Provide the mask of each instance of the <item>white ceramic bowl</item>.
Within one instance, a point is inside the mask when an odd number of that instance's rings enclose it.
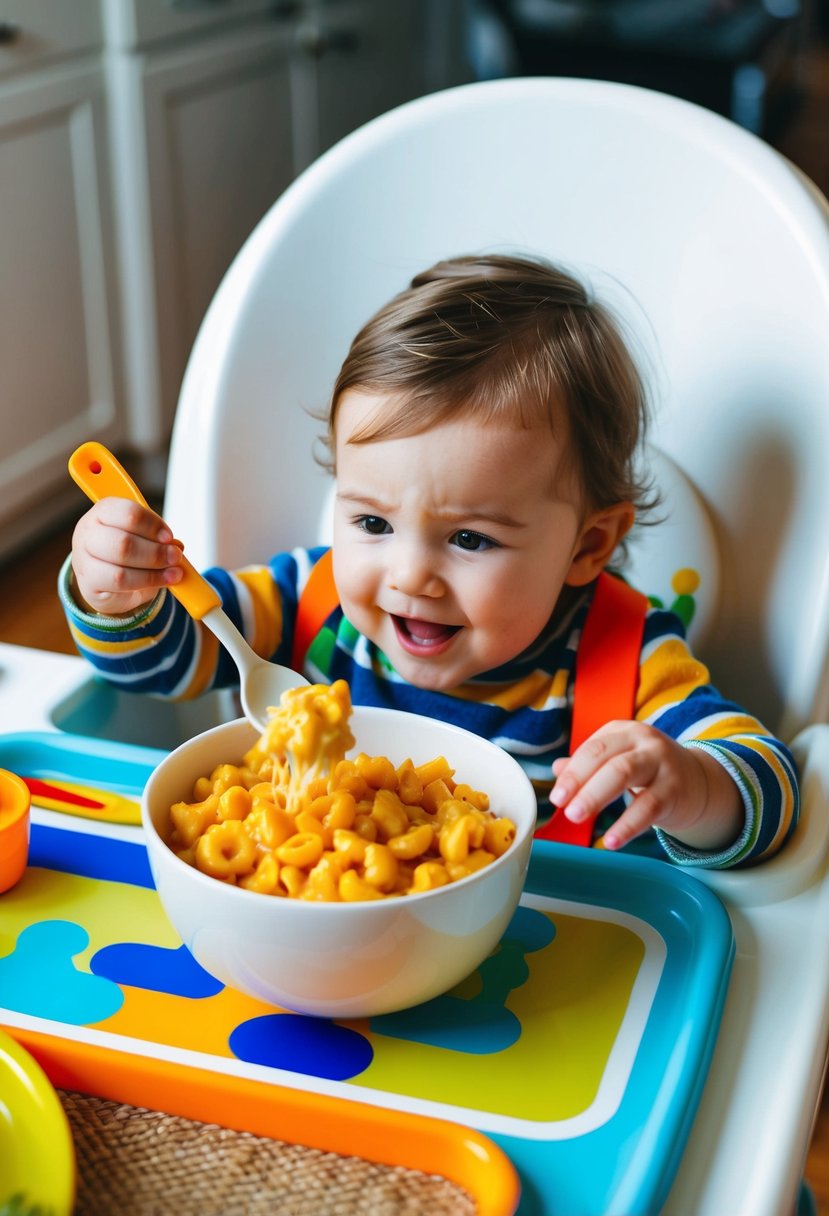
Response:
[[[519,901],[529,859],[537,805],[531,784],[519,765],[500,748],[460,728],[403,712],[355,706],[352,724],[357,751],[389,756],[396,765],[409,756],[416,765],[444,754],[457,778],[489,793],[492,809],[516,822],[516,839],[506,853],[478,873],[433,891],[391,899],[356,903],[321,903],[268,896],[219,882],[181,861],[168,846],[170,804],[191,798],[193,782],[222,762],[236,763],[258,737],[244,718],[223,724],[181,745],[162,761],[145,786],[142,811],[149,857],[159,896],[171,922],[200,965],[226,985],[271,1004],[312,1015],[343,1018],[375,1015],[418,1004],[441,994],[470,974],[497,945]]]

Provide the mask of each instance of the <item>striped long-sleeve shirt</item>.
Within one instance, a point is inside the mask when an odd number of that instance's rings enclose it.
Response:
[[[354,704],[382,706],[421,714],[457,724],[500,745],[517,759],[534,783],[543,809],[552,783],[551,762],[568,754],[576,655],[593,588],[589,586],[561,619],[550,625],[528,649],[502,667],[476,677],[447,693],[421,689],[404,682],[376,646],[353,628],[339,607],[333,611],[307,651],[303,674],[314,682],[348,681]],[[776,852],[791,834],[800,811],[796,769],[789,750],[745,710],[727,700],[711,685],[707,669],[690,652],[680,620],[671,612],[651,608],[645,622],[635,709],[635,719],[651,724],[684,745],[703,748],[725,767],[741,792],[746,822],[739,838],[727,849],[713,853],[693,850],[658,830],[650,834],[645,847],[682,864],[724,868],[759,861]],[[234,663],[207,628],[194,622],[166,590],[132,617],[111,618],[82,612],[71,598],[68,562],[61,575],[60,592],[76,645],[102,676],[124,690],[176,699],[192,698],[211,688],[232,686],[239,681]],[[205,574],[221,596],[226,611],[259,655],[289,665],[298,600],[309,573],[324,548],[279,554],[266,565],[231,572],[215,568]],[[600,815],[595,828],[597,840],[622,807],[620,802]]]

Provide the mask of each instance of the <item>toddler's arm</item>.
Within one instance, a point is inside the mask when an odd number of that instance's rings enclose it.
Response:
[[[691,849],[708,852],[721,852],[738,839],[745,824],[744,804],[737,785],[722,764],[706,751],[684,747],[655,728],[638,721],[613,721],[598,730],[578,748],[572,757],[554,762],[555,784],[549,798],[575,823],[594,818],[608,805],[629,791],[632,799],[621,817],[604,833],[603,842],[608,849],[618,849],[651,827],[658,827]]]
[[[126,574],[116,576],[142,585],[138,606],[119,616],[111,615],[112,600],[106,599],[106,612],[102,615],[96,605],[84,606],[88,594],[72,587],[71,562],[68,558],[59,576],[58,591],[76,647],[104,679],[126,691],[182,700],[193,699],[209,689],[235,686],[238,682],[237,666],[207,627],[193,620],[174,596],[165,592],[164,567],[125,566]],[[222,599],[222,607],[258,655],[285,664],[290,663],[294,621],[299,594],[313,565],[325,551],[325,547],[276,555],[266,566],[251,566],[231,572],[215,566],[202,572]],[[137,538],[165,548],[166,541],[158,542],[158,518],[150,513],[150,536]]]
[[[669,858],[682,864],[721,867],[755,863],[777,853],[793,831],[799,818],[800,800],[796,768],[789,749],[748,712],[726,699],[711,684],[708,669],[689,651],[681,622],[671,612],[652,608],[646,620],[633,721],[607,723],[570,756],[554,763],[555,782],[550,801],[572,818],[592,819],[619,796],[632,790],[632,798],[622,815],[605,831],[604,844],[617,849],[652,825]]]
[[[126,499],[105,497],[81,517],[74,531],[72,546],[73,593],[78,605],[86,611],[109,616],[120,616],[132,613],[151,601],[161,588],[174,584],[181,579],[181,548],[174,543],[172,532],[161,517],[149,509]]]

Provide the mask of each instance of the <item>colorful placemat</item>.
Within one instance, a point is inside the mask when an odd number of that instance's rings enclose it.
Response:
[[[58,1083],[106,1096],[448,1177],[473,1192],[480,1211],[507,1212],[515,1207],[499,1149],[521,1175],[521,1213],[651,1213],[663,1204],[687,1138],[716,1036],[734,948],[729,918],[707,887],[666,864],[539,842],[535,847],[525,896],[497,951],[462,985],[424,1006],[379,1018],[334,1022],[273,1009],[222,987],[199,967],[171,930],[155,892],[139,828],[43,810],[35,813],[29,871],[3,902],[0,926],[0,1020],[27,1043]],[[82,784],[88,790],[136,796],[160,753],[96,741],[43,735],[0,738],[0,764],[31,778]],[[317,1137],[321,1119],[336,1131],[324,1145]],[[118,1094],[104,1089],[103,1076],[120,1078]]]

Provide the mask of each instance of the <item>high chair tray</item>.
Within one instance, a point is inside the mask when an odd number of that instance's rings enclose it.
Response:
[[[140,827],[132,822],[141,787],[163,752],[93,739],[46,733],[0,736],[0,766],[19,772],[34,789],[29,868],[19,884],[0,898],[0,1022],[36,1056],[56,1085],[334,1151],[442,1174],[470,1190],[482,1215],[499,1216],[516,1210],[518,1172],[523,1216],[652,1216],[664,1203],[683,1152],[716,1038],[734,951],[731,924],[721,903],[705,885],[665,863],[540,842],[535,844],[524,898],[498,950],[453,992],[414,1009],[373,1019],[333,1022],[280,1011],[224,988],[200,968],[169,926],[154,889]]]

